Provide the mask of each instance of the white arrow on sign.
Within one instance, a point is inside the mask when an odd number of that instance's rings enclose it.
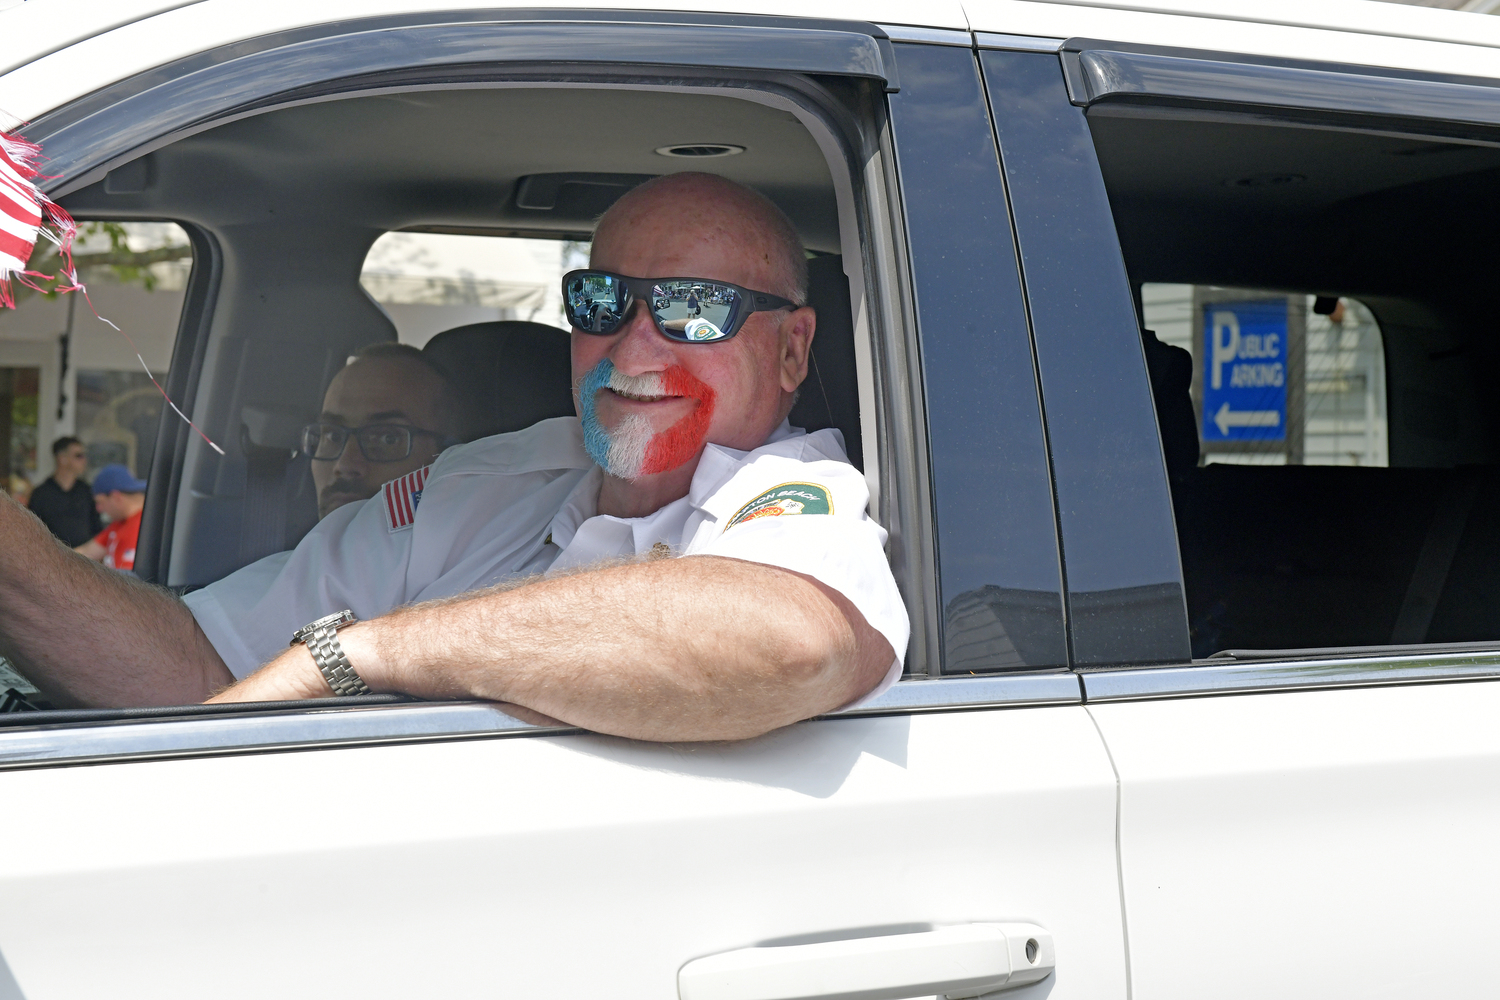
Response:
[[[1232,411],[1228,402],[1224,402],[1216,413],[1213,419],[1222,434],[1227,435],[1231,427],[1276,427],[1280,425],[1281,417],[1279,410],[1270,410]]]

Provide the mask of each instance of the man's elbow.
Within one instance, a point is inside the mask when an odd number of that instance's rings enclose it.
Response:
[[[884,677],[894,657],[890,645],[881,634],[864,624],[863,618],[850,622],[840,610],[836,620],[826,628],[808,630],[783,645],[771,666],[770,689],[780,693],[785,711],[777,725],[785,725],[835,710],[856,700],[873,690]]]

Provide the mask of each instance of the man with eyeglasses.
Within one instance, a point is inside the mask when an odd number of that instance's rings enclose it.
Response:
[[[157,592],[125,595],[151,607],[155,628],[112,637],[103,671],[46,644],[57,609],[27,598],[0,570],[1,646],[54,699],[109,703],[194,700],[240,677],[214,701],[262,701],[394,690],[434,699],[475,697],[504,703],[515,716],[641,739],[678,741],[748,737],[866,699],[899,677],[910,625],[884,553],[885,531],[868,518],[866,481],[848,462],[837,430],[806,433],[786,421],[807,368],[816,319],[807,299],[806,257],[791,222],[763,196],[710,174],[676,174],[650,181],[625,196],[599,221],[589,268],[564,276],[578,417],[559,418],[448,450],[434,464],[387,485],[373,500],[331,512],[289,555],[267,557],[173,604]],[[120,607],[121,592],[75,575],[71,591],[96,606]],[[0,551],[36,550],[12,518],[0,517]]]
[[[318,422],[303,429],[302,450],[311,460],[311,472],[317,491],[320,520],[343,505],[369,499],[385,484],[428,466],[446,447],[457,442],[461,416],[448,378],[420,351],[406,344],[380,343],[363,348],[329,383]]]

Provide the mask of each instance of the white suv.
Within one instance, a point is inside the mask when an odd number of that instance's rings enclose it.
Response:
[[[789,211],[813,257],[817,382],[804,389],[794,423],[840,427],[867,479],[913,625],[907,677],[872,705],[735,744],[659,745],[522,724],[488,705],[345,699],[289,705],[17,712],[0,715],[0,997],[471,997],[896,998],[920,995],[1111,998],[1489,996],[1500,812],[1500,358],[1492,298],[1500,220],[1500,19],[1351,0],[843,3],[513,8],[455,0],[29,0],[0,12],[0,105],[46,151],[49,193],[81,220],[176,223],[193,245],[164,387],[227,452],[220,456],[174,418],[156,426],[137,574],[184,591],[296,542],[311,520],[296,431],[343,358],[398,327],[355,278],[373,241],[397,230],[581,242],[601,208],[643,176],[705,168],[757,187]],[[64,368],[53,329],[29,342],[0,316],[0,365],[38,358],[43,440]]]

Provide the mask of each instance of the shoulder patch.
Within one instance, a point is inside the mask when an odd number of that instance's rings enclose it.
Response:
[[[394,532],[410,528],[414,523],[416,513],[431,466],[429,465],[385,484],[382,491],[389,531]]]
[[[729,520],[724,530],[758,518],[802,514],[833,514],[833,505],[827,488],[818,484],[802,482],[791,482],[781,484],[760,494],[741,507]]]

